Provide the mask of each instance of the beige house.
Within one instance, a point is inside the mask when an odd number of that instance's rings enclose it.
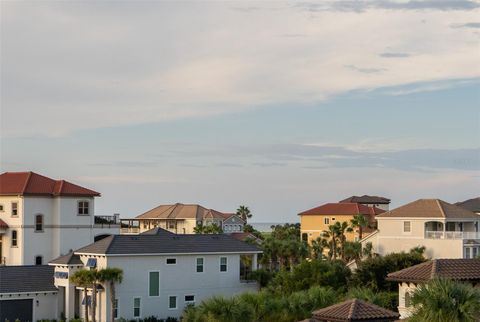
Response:
[[[208,225],[215,224],[222,228],[225,233],[242,232],[245,222],[237,215],[233,213],[224,213],[211,209],[209,209],[197,204],[185,204],[178,203],[171,205],[161,205],[150,210],[132,219],[121,219],[122,225],[121,234],[132,234],[141,233],[157,227],[179,234],[194,234],[194,228],[200,225]]]
[[[480,254],[480,215],[460,207],[438,199],[421,199],[376,216],[378,224],[378,230],[360,241],[364,244],[371,242],[375,252],[382,255],[395,252],[408,251],[413,247],[426,246],[426,256],[432,258],[474,258]]]
[[[406,268],[402,270],[388,274],[387,280],[399,282],[399,304],[398,309],[402,319],[410,317],[413,309],[410,302],[412,293],[416,290],[419,284],[426,283],[435,277],[441,277],[467,283],[471,283],[474,286],[480,286],[480,259],[437,259]]]

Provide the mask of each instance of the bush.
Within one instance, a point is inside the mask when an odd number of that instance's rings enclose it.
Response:
[[[254,280],[255,280],[259,283],[260,287],[266,287],[271,281],[275,275],[275,273],[265,269],[258,269],[250,273],[250,277]]]

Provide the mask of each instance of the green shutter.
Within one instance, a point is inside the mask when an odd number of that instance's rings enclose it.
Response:
[[[159,272],[150,272],[149,275],[149,296],[159,296]]]

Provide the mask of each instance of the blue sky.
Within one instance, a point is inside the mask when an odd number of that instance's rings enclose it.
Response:
[[[248,3],[90,3],[2,3],[1,138],[1,171],[31,170],[56,178],[63,178],[100,191],[97,214],[121,213],[125,217],[134,216],[159,204],[176,202],[197,203],[222,211],[234,211],[240,203],[251,207],[257,221],[296,221],[298,212],[326,202],[333,202],[355,194],[376,194],[391,198],[393,207],[420,198],[437,197],[452,202],[478,196],[480,177],[480,117],[479,2],[472,1],[361,1],[309,3],[270,2]]]

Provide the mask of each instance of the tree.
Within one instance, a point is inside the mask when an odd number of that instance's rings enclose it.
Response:
[[[361,214],[357,214],[359,215],[355,215],[351,221],[351,228],[356,229],[354,228],[358,228],[359,234],[359,240],[361,240],[363,236],[363,228],[364,228],[368,227],[369,223],[368,219],[363,215]]]
[[[347,241],[345,244],[344,250],[345,262],[355,261],[358,264],[362,257],[362,246],[360,242],[351,242]]]
[[[241,217],[244,222],[247,223],[248,219],[250,219],[252,216],[251,212],[247,206],[240,205],[238,209],[237,208],[236,214]]]
[[[323,255],[324,249],[328,247],[328,241],[325,239],[321,237],[317,237],[316,239],[311,241],[311,258],[314,259],[321,259],[325,256]]]
[[[106,268],[98,271],[99,277],[99,281],[109,285],[110,295],[110,310],[111,322],[114,322],[115,318],[114,317],[114,311],[116,295],[115,288],[115,283],[121,283],[123,278],[123,270],[119,268]]]
[[[77,286],[83,288],[84,294],[84,298],[85,304],[84,309],[85,321],[87,322],[89,321],[88,302],[87,288],[91,286],[92,285],[93,277],[90,270],[82,269],[75,272],[75,273],[70,276],[70,281]]]
[[[200,223],[193,229],[195,234],[219,234],[223,233],[223,232],[222,228],[218,225],[214,223],[206,225],[205,225],[202,223]]]
[[[413,313],[409,321],[415,322],[419,321],[440,322],[478,322],[480,309],[480,291],[470,285],[460,283],[445,279],[434,279],[424,285],[420,285],[414,292],[411,301],[414,308]]]

